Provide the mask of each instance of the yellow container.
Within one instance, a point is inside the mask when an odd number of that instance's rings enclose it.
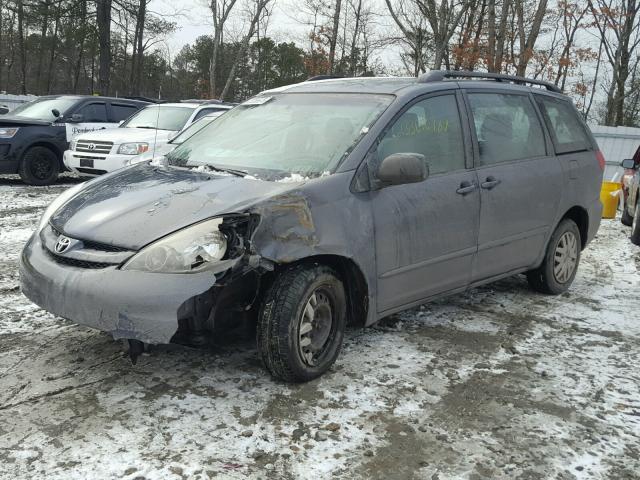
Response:
[[[601,203],[603,204],[602,218],[608,219],[615,218],[618,204],[619,196],[618,194],[621,189],[621,184],[617,182],[609,182],[603,181],[600,196]]]

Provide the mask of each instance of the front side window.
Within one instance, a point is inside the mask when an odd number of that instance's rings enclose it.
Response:
[[[261,178],[275,180],[296,174],[302,177],[312,177],[332,172],[343,160],[395,97],[390,95],[327,93],[285,93],[268,96],[258,96],[230,110],[188,139],[168,156],[170,164],[186,167],[208,165],[247,171]]]
[[[591,144],[583,126],[577,116],[577,113],[568,102],[553,98],[538,96],[537,100],[543,112],[553,140],[557,153],[565,153],[575,151],[586,150],[591,148]]]
[[[60,97],[58,98],[46,98],[40,99],[21,105],[13,110],[10,114],[12,116],[17,116],[31,119],[42,120],[52,122],[57,118],[52,111],[57,110],[63,117],[69,109],[78,103],[79,98],[67,97]]]
[[[449,94],[426,99],[413,105],[398,118],[380,141],[377,153],[378,163],[390,155],[396,153],[417,153],[423,155],[429,167],[430,175],[465,169],[464,145],[461,122],[455,95]]]
[[[78,110],[78,114],[82,115],[82,122],[107,122],[107,116],[106,105],[103,103],[93,103],[84,106]]]
[[[196,108],[185,106],[161,106],[150,106],[143,109],[131,117],[120,126],[123,128],[141,128],[178,131],[182,129],[193,112]]]
[[[480,93],[471,93],[469,98],[480,154],[480,164],[487,165],[546,155],[546,150],[544,134],[533,105],[528,96],[512,94]]]

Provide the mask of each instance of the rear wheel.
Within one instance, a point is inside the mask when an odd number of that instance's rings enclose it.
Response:
[[[330,267],[319,265],[299,265],[281,273],[266,293],[258,320],[257,337],[258,350],[266,367],[274,377],[289,382],[303,382],[311,380],[321,375],[329,369],[338,356],[342,343],[346,321],[346,303],[344,286],[334,271]]]
[[[540,267],[527,273],[528,282],[533,289],[542,293],[557,295],[568,290],[576,275],[580,259],[581,249],[581,235],[576,223],[570,219],[563,219],[554,232],[548,244],[544,259]]]
[[[35,146],[28,149],[23,156],[18,172],[21,178],[26,184],[40,186],[49,185],[55,182],[58,177],[60,169],[60,164],[56,154],[47,147],[39,146]]]

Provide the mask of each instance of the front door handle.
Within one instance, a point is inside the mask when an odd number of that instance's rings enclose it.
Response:
[[[456,193],[463,195],[465,195],[472,192],[477,189],[477,185],[478,184],[467,181],[462,181],[458,189],[457,188]]]
[[[485,181],[485,182],[481,183],[481,187],[484,189],[490,190],[492,189],[500,183],[501,183],[501,180],[499,180],[492,176],[488,176]]]

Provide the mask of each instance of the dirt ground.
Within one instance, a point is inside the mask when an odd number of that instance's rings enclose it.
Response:
[[[74,180],[67,178],[54,187],[27,187],[9,178],[0,178],[0,478],[84,479],[89,478],[158,479],[207,478],[494,479],[640,479],[640,294],[640,249],[628,242],[628,230],[617,221],[604,221],[596,240],[584,253],[578,276],[570,292],[557,298],[531,293],[523,277],[516,277],[390,317],[371,329],[349,329],[342,355],[331,372],[315,382],[292,386],[275,382],[264,373],[252,341],[204,350],[158,346],[132,367],[120,344],[105,334],[72,324],[42,311],[20,294],[16,259],[47,204]]]

